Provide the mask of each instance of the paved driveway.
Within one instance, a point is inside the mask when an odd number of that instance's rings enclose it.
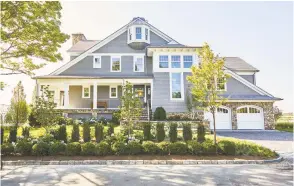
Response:
[[[216,133],[219,136],[232,137],[251,141],[269,148],[273,150],[274,150],[280,154],[285,158],[293,163],[293,133],[276,131],[224,131],[220,131]]]
[[[47,166],[4,167],[4,170],[2,174],[1,184],[7,186],[30,185],[77,185],[86,186],[97,185],[122,186],[126,185],[131,186],[148,185],[152,186],[163,185],[171,185],[175,186],[184,185],[206,185],[210,186],[217,185],[257,185],[282,186],[293,185],[293,171],[276,169],[266,165],[126,165],[73,165],[51,165]]]

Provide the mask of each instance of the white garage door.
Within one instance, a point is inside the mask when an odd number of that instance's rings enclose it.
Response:
[[[229,108],[223,107],[221,107],[217,109],[216,116],[216,129],[232,129],[231,120],[231,110]],[[209,112],[205,112],[204,114],[204,118],[210,121],[210,129],[214,130],[213,129],[213,117],[211,113]]]
[[[264,129],[264,120],[262,108],[261,108],[254,106],[243,106],[238,108],[237,109],[237,123],[238,129]]]

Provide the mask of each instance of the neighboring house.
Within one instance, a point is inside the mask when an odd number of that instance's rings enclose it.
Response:
[[[54,94],[54,99],[60,109],[70,117],[74,118],[85,117],[102,117],[110,118],[112,112],[118,108],[122,91],[121,87],[127,80],[134,85],[134,91],[141,99],[145,108],[151,108],[153,113],[157,107],[163,107],[168,114],[186,114],[187,110],[185,101],[190,89],[186,77],[191,71],[190,67],[199,63],[196,51],[201,47],[187,46],[179,43],[147,22],[144,18],[136,17],[132,21],[102,40],[87,40],[83,34],[72,34],[73,46],[68,50],[70,61],[49,75],[35,77],[39,93],[41,85],[49,85]],[[229,102],[217,110],[216,123],[217,129],[271,129],[274,123],[273,102],[282,99],[276,98],[256,85],[256,74],[259,70],[237,57],[225,57],[225,71],[231,76],[225,84],[220,82],[219,88],[224,90]],[[211,114],[200,112],[199,115],[211,121]]]

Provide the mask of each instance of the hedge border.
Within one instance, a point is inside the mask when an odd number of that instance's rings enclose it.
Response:
[[[280,155],[279,157],[275,159],[265,160],[63,160],[57,161],[53,160],[49,161],[33,160],[29,160],[7,161],[3,161],[3,165],[10,166],[34,165],[186,165],[207,164],[263,164],[278,163],[282,161],[283,159]]]

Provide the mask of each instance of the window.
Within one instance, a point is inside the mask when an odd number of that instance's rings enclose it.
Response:
[[[191,67],[193,63],[193,57],[191,56],[183,56],[184,69],[185,68],[191,68]]]
[[[110,86],[110,98],[117,98],[117,86]]]
[[[90,87],[89,86],[85,87],[87,86],[83,86],[83,87],[82,91],[83,89],[82,94],[82,98],[90,98]]]
[[[225,91],[226,89],[225,79],[224,78],[220,78],[219,80],[218,78],[217,85],[217,90],[221,91]]]
[[[132,40],[132,36],[131,29],[129,29],[129,40]]]
[[[94,56],[93,59],[93,68],[101,68],[101,60],[100,56]]]
[[[137,57],[139,56],[134,56],[134,70],[133,68],[134,72],[144,72],[144,58],[143,56]]]
[[[148,40],[148,30],[149,29],[145,28],[145,40]]]
[[[182,73],[171,73],[171,77],[169,78],[171,78],[170,82],[171,88],[171,99],[177,100],[178,99],[183,99],[182,86]]]
[[[168,62],[168,56],[166,55],[162,55],[164,56],[159,56],[159,68],[168,68],[169,67]]]
[[[178,56],[171,56],[171,67],[174,68],[181,68],[181,56],[177,55]]]
[[[111,72],[120,72],[121,70],[121,61],[120,57],[111,57]]]
[[[228,113],[228,110],[224,108],[217,108],[217,112],[220,113]]]
[[[136,27],[136,39],[142,39],[142,31],[141,27]]]
[[[260,113],[260,110],[256,108],[249,107],[249,113]]]
[[[247,107],[243,107],[245,108],[241,108],[237,110],[237,113],[248,113]]]

